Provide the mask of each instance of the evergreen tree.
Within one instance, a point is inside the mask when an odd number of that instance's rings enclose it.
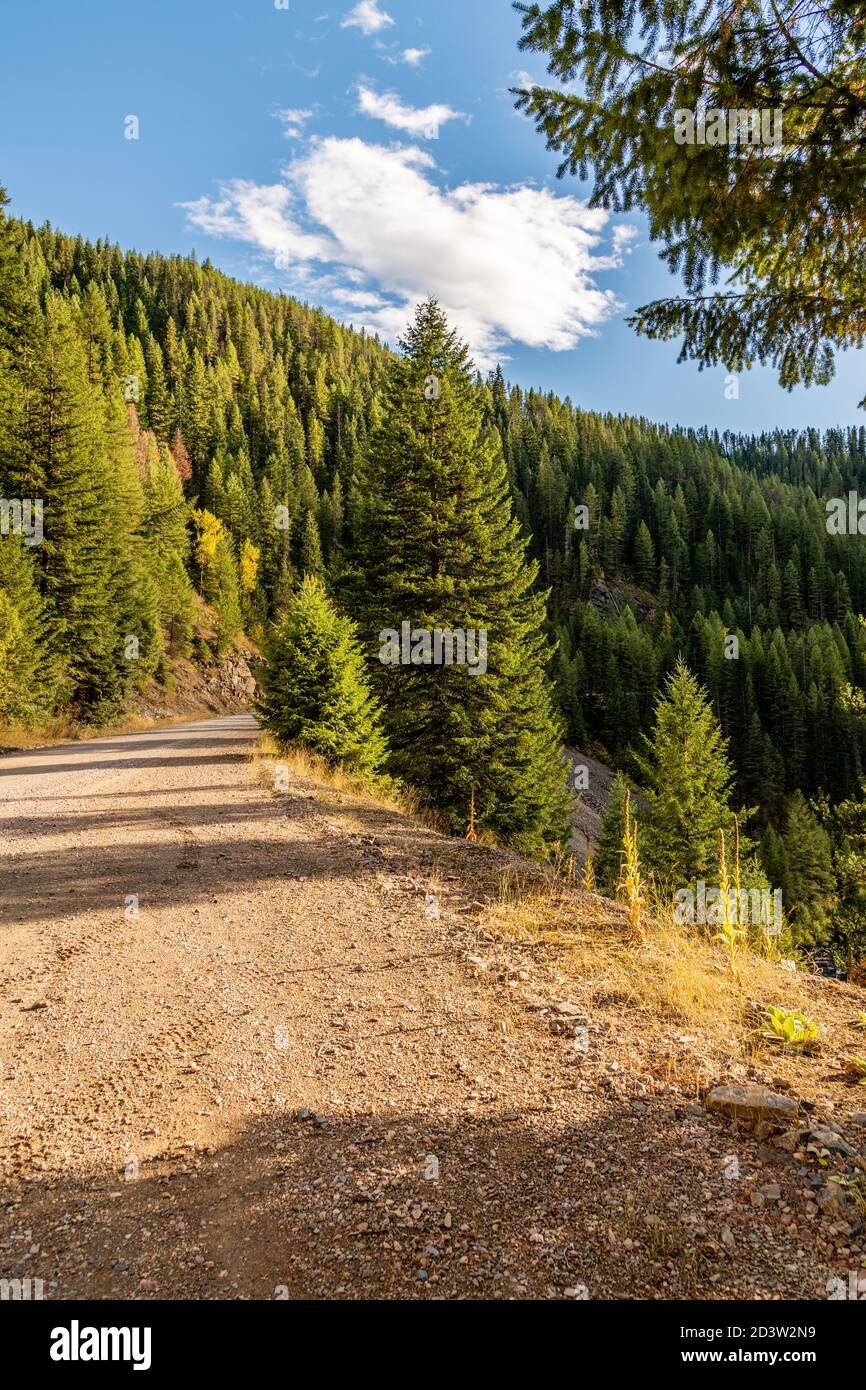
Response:
[[[224,532],[217,543],[212,567],[207,571],[205,595],[217,611],[217,653],[222,656],[231,648],[242,627],[242,611],[238,565],[230,539]]]
[[[117,706],[121,692],[122,633],[114,583],[115,563],[113,531],[117,519],[116,492],[100,426],[99,409],[89,390],[84,349],[74,330],[70,308],[54,294],[46,304],[44,324],[34,346],[23,423],[23,442],[18,479],[22,495],[44,499],[44,539],[38,548],[47,624],[53,646],[67,656],[66,689],[70,705],[80,714],[106,713]]]
[[[143,481],[144,511],[142,526],[159,597],[160,617],[167,644],[172,652],[182,656],[189,655],[195,614],[193,592],[187,568],[190,551],[190,541],[187,523],[189,511],[171,454],[152,437],[148,439]]]
[[[731,831],[733,817],[729,804],[733,771],[728,758],[727,745],[705,692],[681,659],[667,682],[656,707],[654,729],[646,751],[639,759],[650,797],[650,811],[646,830],[647,856],[660,882],[668,886],[686,886],[702,875],[705,879],[717,862],[719,830]]]
[[[835,1],[808,10],[767,0],[739,0],[735,6],[690,0],[539,0],[515,5],[523,16],[522,48],[545,55],[549,72],[569,89],[541,83],[517,93],[517,103],[563,158],[559,171],[595,175],[592,204],[616,210],[642,205],[670,270],[683,274],[687,293],[640,308],[631,321],[640,333],[663,339],[683,336],[682,357],[739,370],[755,360],[775,363],[783,386],[827,382],[833,374],[834,349],[862,341],[862,268],[866,246],[862,161],[866,98],[861,78],[866,52],[862,5]],[[734,287],[708,294],[723,266],[731,270]],[[760,130],[750,128],[749,111],[757,113]]]
[[[782,840],[784,848],[786,874],[784,883],[785,907],[791,914],[799,937],[810,940],[823,939],[834,887],[834,881],[830,838],[808,806],[801,792],[797,791],[789,801]]]
[[[103,558],[106,569],[106,580],[118,631],[116,644],[121,685],[138,686],[158,668],[163,649],[159,599],[152,555],[143,533],[146,506],[141,474],[134,451],[126,412],[118,394],[99,397],[101,453],[110,479],[111,521],[103,540]]]
[[[645,522],[641,521],[635,541],[635,571],[638,582],[648,589],[654,587],[656,567],[654,546],[650,532]]]
[[[299,568],[302,575],[322,576],[323,565],[318,525],[313,510],[308,510],[304,521],[299,558]]]
[[[31,552],[16,535],[0,536],[0,720],[30,725],[51,716],[57,681],[57,660],[47,641],[43,602],[37,586],[35,565]]]
[[[622,848],[625,830],[625,799],[630,787],[621,772],[616,777],[612,785],[601,821],[600,837],[594,861],[595,874],[600,887],[612,897],[615,893],[620,879]]]
[[[849,976],[854,974],[855,963],[866,959],[866,784],[857,797],[850,798],[835,808],[832,820],[834,831],[834,866],[837,901],[833,917],[831,939],[843,955]]]
[[[353,623],[338,611],[318,578],[308,575],[284,616],[277,623],[266,645],[267,664],[261,675],[263,697],[258,711],[264,726],[284,744],[309,748],[332,764],[340,764],[364,778],[379,774],[387,752],[380,716]]]
[[[475,824],[535,850],[567,838],[568,809],[564,768],[545,670],[551,654],[544,632],[544,596],[532,590],[538,567],[526,560],[500,451],[483,427],[466,349],[451,331],[437,302],[421,304],[388,374],[382,425],[371,441],[361,512],[357,525],[353,603],[381,693],[394,768],[455,831],[465,831],[474,807]],[[474,633],[477,644],[486,643],[484,664],[437,664],[431,646],[436,631]],[[405,621],[419,637],[410,665],[381,656]]]

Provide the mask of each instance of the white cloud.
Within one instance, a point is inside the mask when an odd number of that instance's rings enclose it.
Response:
[[[421,48],[415,48],[411,47],[403,50],[400,54],[386,58],[391,65],[404,64],[415,67],[419,67],[424,58],[430,55],[432,51],[429,47]]]
[[[482,370],[506,356],[510,343],[561,351],[574,348],[582,337],[592,334],[618,307],[613,291],[597,287],[597,273],[622,265],[623,229],[615,229],[611,246],[607,211],[590,208],[578,199],[529,185],[462,184],[449,189],[438,184],[439,171],[430,153],[415,146],[385,147],[357,139],[319,138],[284,170],[285,182],[268,188],[238,180],[221,188],[219,196],[184,204],[191,224],[210,234],[244,240],[292,269],[286,288],[311,287],[341,315],[393,342],[403,330],[416,302],[433,293],[471,347]]]
[[[465,115],[444,104],[433,104],[424,108],[414,108],[404,105],[397,94],[392,92],[379,94],[362,84],[358,88],[358,110],[364,114],[383,121],[390,126],[413,135],[422,135],[434,139],[440,127],[449,121],[457,118],[468,119]]]
[[[615,254],[625,251],[630,252],[630,243],[638,237],[638,229],[627,224],[618,224],[613,227],[612,247]]]
[[[331,291],[330,298],[335,302],[359,309],[379,309],[387,307],[387,300],[376,292],[346,287],[339,287]]]
[[[284,138],[302,138],[304,123],[313,116],[314,112],[310,109],[285,108],[274,113],[276,118],[283,122],[284,128]]]
[[[392,26],[395,22],[391,16],[379,7],[376,0],[359,0],[355,7],[345,15],[341,21],[341,28],[357,27],[367,36],[380,32],[384,28]]]
[[[220,187],[221,197],[217,199],[203,197],[193,202],[179,204],[185,209],[189,222],[209,235],[250,242],[271,255],[282,265],[333,258],[335,248],[325,236],[305,232],[293,218],[291,210],[293,199],[292,189],[284,184],[272,185],[258,185],[242,180],[234,180]]]

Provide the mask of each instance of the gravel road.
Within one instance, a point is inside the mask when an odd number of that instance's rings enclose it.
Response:
[[[250,716],[231,717],[0,758],[0,1179],[0,1276],[41,1278],[48,1298],[472,1298],[820,1296],[834,1250],[803,1260],[799,1232],[775,1214],[748,1204],[740,1224],[724,1169],[732,1136],[715,1122],[681,1112],[662,1080],[623,1078],[600,1042],[580,1057],[571,1038],[554,1033],[538,1004],[565,998],[543,967],[493,966],[499,947],[484,932],[476,900],[498,852],[447,840],[388,811],[294,777],[282,796],[257,783],[249,764],[257,730]]]

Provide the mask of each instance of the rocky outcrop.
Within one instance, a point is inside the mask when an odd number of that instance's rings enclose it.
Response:
[[[207,689],[225,706],[237,705],[245,707],[252,703],[256,695],[257,687],[255,668],[262,663],[236,649],[223,660],[203,672],[204,683]]]

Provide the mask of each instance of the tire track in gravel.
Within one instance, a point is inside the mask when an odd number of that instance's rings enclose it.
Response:
[[[485,930],[483,916],[503,870],[532,871],[507,853],[446,839],[398,814],[293,776],[284,796],[254,783],[248,762],[258,731],[249,717],[234,717],[0,758],[0,1277],[42,1277],[48,1298],[507,1298],[598,1297],[820,1297],[831,1266],[826,1251],[803,1263],[800,1232],[725,1183],[723,1166],[735,1140],[716,1118],[685,1115],[681,1096],[646,1064],[640,1079],[617,1063],[615,1028],[596,1019],[585,1056],[547,1015],[569,986],[548,963],[545,943],[504,944]],[[722,1222],[736,1231],[735,1255],[717,1239]],[[426,912],[431,891],[437,894],[439,915]]]

